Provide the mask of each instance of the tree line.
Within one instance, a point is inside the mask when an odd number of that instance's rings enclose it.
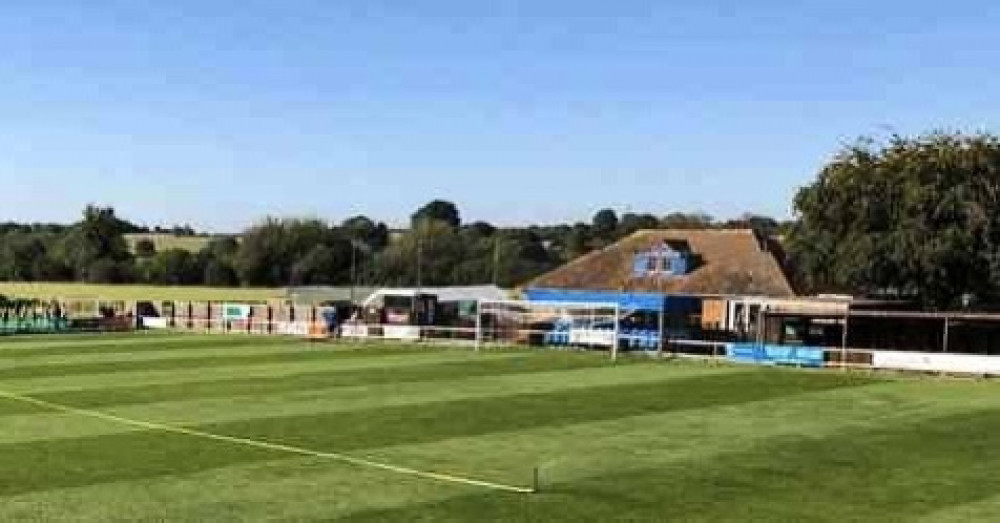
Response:
[[[171,248],[158,252],[152,242],[140,242],[131,249],[126,245],[124,234],[150,231],[118,217],[112,208],[87,206],[79,222],[69,225],[0,223],[0,280],[117,283],[137,282],[180,285],[247,286],[328,285],[442,285],[492,283],[515,286],[592,250],[598,249],[640,229],[671,228],[752,228],[767,236],[779,236],[787,256],[787,271],[803,293],[832,292],[879,298],[906,299],[932,309],[964,307],[993,308],[1000,304],[1000,137],[986,133],[966,134],[937,132],[913,137],[894,136],[884,141],[865,139],[842,147],[822,168],[814,181],[797,191],[793,220],[782,222],[766,216],[748,214],[734,220],[719,220],[703,213],[673,213],[663,216],[601,209],[588,221],[547,226],[497,227],[484,221],[464,222],[456,204],[437,199],[416,210],[406,231],[390,231],[386,224],[361,215],[334,224],[312,219],[269,218],[232,237],[213,237],[198,253]],[[190,235],[196,232],[184,226],[158,230]]]
[[[124,235],[151,231],[119,217],[113,208],[90,205],[74,225],[0,223],[0,281],[74,281],[94,283],[135,283],[224,286],[375,285],[459,285],[493,283],[506,287],[520,284],[589,251],[605,246],[639,229],[664,228],[753,227],[774,232],[782,226],[772,218],[750,215],[721,223],[703,213],[674,213],[661,217],[646,213],[617,213],[609,208],[598,211],[589,222],[549,226],[497,227],[484,221],[464,222],[456,204],[436,199],[413,212],[408,229],[393,233],[386,224],[361,215],[333,224],[316,219],[268,218],[235,236],[210,236],[198,252],[177,248],[158,250],[152,239],[139,239],[130,249]],[[186,226],[151,229],[183,235],[198,234]]]

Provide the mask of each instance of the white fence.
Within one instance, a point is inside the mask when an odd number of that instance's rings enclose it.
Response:
[[[270,335],[305,337],[310,335],[311,328],[315,324],[307,321],[258,321],[252,322],[217,319],[188,319],[171,328],[167,318],[143,317],[141,322],[146,329],[173,329],[186,331],[226,334]]]
[[[819,366],[839,368],[879,369],[924,372],[1000,376],[1000,356],[834,348],[816,348],[823,352],[823,361]],[[344,339],[361,341],[376,340],[397,341],[456,342],[474,346],[482,334],[476,327],[456,327],[358,324],[347,323],[340,326],[339,336]],[[249,324],[214,319],[210,320],[190,320],[191,328],[185,330],[215,333],[309,337],[316,326],[309,321],[286,321],[256,322]],[[697,340],[665,340],[663,346],[656,349],[636,352],[685,358],[691,357],[718,360],[741,361],[734,348],[743,344]],[[565,345],[608,350],[615,347],[615,331],[599,329],[581,329],[568,330]],[[162,318],[143,318],[143,326],[152,329],[169,328],[167,320]],[[544,335],[544,331],[523,330],[518,332],[527,335]],[[509,338],[511,344],[518,343]]]

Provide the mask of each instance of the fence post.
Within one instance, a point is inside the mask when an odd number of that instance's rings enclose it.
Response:
[[[657,356],[658,360],[662,358],[665,341],[664,322],[664,315],[665,303],[661,303],[661,309],[658,316],[658,335]]]
[[[619,346],[620,324],[620,303],[616,303],[614,309],[614,338],[611,349],[611,357],[612,361],[616,361]]]
[[[947,354],[949,347],[949,335],[950,321],[948,316],[946,315],[944,319],[943,342],[943,352]]]

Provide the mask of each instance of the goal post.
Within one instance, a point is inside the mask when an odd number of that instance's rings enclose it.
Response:
[[[481,300],[477,302],[475,346],[477,351],[491,345],[525,346],[606,350],[614,360],[617,356],[619,348],[621,311],[619,304],[607,302],[583,302],[496,300]]]

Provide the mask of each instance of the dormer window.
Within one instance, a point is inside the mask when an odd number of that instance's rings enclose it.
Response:
[[[650,273],[654,273],[662,271],[663,265],[663,260],[655,256],[650,256],[648,255],[644,258],[646,267],[645,268],[645,272]]]
[[[633,277],[665,277],[682,276],[690,272],[691,262],[690,250],[684,245],[676,245],[672,246],[665,242],[644,251],[635,252],[633,268]]]

